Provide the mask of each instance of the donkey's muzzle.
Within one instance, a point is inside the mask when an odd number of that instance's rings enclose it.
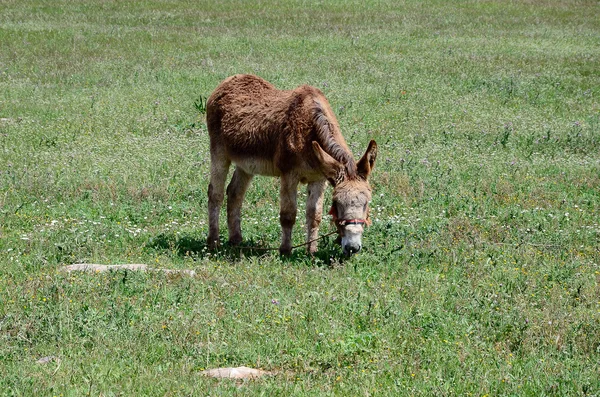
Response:
[[[362,247],[362,233],[363,229],[362,224],[351,224],[344,227],[344,233],[341,240],[341,244],[344,255],[348,257],[359,252]]]
[[[351,244],[351,243],[343,246],[343,251],[344,255],[348,257],[359,252],[361,249],[362,248],[360,244]]]

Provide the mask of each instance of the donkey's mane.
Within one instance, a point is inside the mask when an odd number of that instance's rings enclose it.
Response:
[[[351,153],[346,149],[344,144],[340,144],[336,139],[336,135],[341,135],[340,133],[336,134],[338,128],[329,120],[325,106],[318,99],[314,99],[315,108],[313,114],[314,123],[319,140],[322,147],[328,154],[336,160],[345,165],[348,177],[353,179],[356,175],[356,163]]]

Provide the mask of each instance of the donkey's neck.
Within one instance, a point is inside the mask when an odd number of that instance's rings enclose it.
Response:
[[[356,163],[341,133],[336,119],[328,103],[320,98],[314,98],[313,120],[319,143],[325,152],[326,152],[336,160],[345,165],[349,177],[353,178],[356,174]]]

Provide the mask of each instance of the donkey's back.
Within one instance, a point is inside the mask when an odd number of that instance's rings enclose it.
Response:
[[[339,132],[337,122],[323,93],[315,87],[304,85],[292,90],[278,90],[270,83],[256,76],[250,75],[237,75],[229,78],[220,84],[207,101],[207,119],[212,151],[236,164],[250,174],[256,174],[276,176],[292,171],[298,174],[304,183],[324,179],[323,175],[317,171],[316,159],[311,142],[316,141],[324,148],[331,147],[338,152],[340,161],[346,162],[353,161],[343,136]]]

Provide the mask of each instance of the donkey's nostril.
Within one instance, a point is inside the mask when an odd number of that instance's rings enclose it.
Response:
[[[345,246],[345,251],[350,255],[357,253],[361,250],[361,246],[359,245],[350,245],[350,244]]]

